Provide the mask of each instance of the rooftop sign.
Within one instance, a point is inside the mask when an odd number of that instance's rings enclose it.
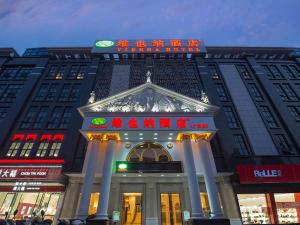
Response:
[[[203,41],[195,39],[158,39],[148,40],[150,39],[145,40],[141,39],[142,40],[128,40],[125,39],[121,40],[96,40],[91,53],[187,53],[202,54],[206,53],[206,49],[205,49]]]

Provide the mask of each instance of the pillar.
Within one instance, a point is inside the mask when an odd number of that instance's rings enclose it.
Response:
[[[72,218],[75,216],[76,212],[76,207],[77,209],[80,193],[80,185],[79,181],[75,181],[71,180],[73,178],[69,178],[68,185],[66,189],[62,209],[60,213],[60,218]]]
[[[210,205],[211,211],[211,216],[215,218],[223,218],[224,216],[220,205],[215,177],[213,171],[212,163],[209,156],[211,149],[210,144],[209,142],[205,140],[199,139],[198,142],[200,158],[200,163],[202,163],[205,183],[206,188]]]
[[[86,157],[88,157],[86,170],[81,190],[81,197],[79,206],[78,210],[76,214],[76,218],[81,219],[86,219],[88,215],[88,211],[89,207],[91,193],[93,184],[96,167],[97,163],[97,159],[99,148],[99,142],[95,141],[89,141],[88,144],[86,155]]]
[[[156,183],[150,180],[154,180],[151,178],[147,181],[146,188],[146,198],[147,204],[145,204],[146,210],[146,225],[155,225],[159,224],[158,215],[157,210],[158,212],[157,205],[157,190]]]
[[[183,144],[184,158],[185,168],[188,179],[189,192],[190,196],[191,206],[192,211],[191,216],[192,219],[199,219],[203,218],[203,211],[200,197],[200,193],[198,181],[197,177],[196,172],[193,154],[191,146],[191,140],[189,139],[183,139]]]
[[[114,140],[108,140],[106,143],[104,162],[102,171],[102,175],[100,189],[100,195],[96,216],[93,220],[108,220],[108,210],[109,198],[111,182],[111,178],[113,170],[113,160],[114,150],[116,146],[116,141]]]

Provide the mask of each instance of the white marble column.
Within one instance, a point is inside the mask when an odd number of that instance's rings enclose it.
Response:
[[[157,189],[156,184],[157,183],[153,182],[153,178],[151,178],[147,180],[146,187],[146,198],[147,204],[145,205],[146,209],[146,220],[145,218],[146,225],[155,225],[159,224],[159,222],[157,210]]]
[[[102,171],[102,175],[100,189],[100,196],[96,215],[95,220],[108,220],[108,210],[109,198],[111,182],[111,178],[113,170],[113,159],[114,151],[116,147],[116,141],[114,140],[108,140],[106,143],[104,162]]]
[[[76,214],[76,218],[81,219],[86,219],[88,215],[88,212],[91,194],[94,178],[96,167],[99,148],[99,142],[97,141],[89,141],[88,143],[86,155],[85,157],[89,157],[87,159],[87,165],[83,182],[81,190],[81,197],[79,206],[78,210]]]
[[[204,178],[210,206],[211,210],[211,216],[215,218],[222,218],[224,217],[220,204],[219,200],[217,187],[215,178],[214,173],[214,169],[212,165],[209,154],[210,154],[211,148],[210,144],[208,141],[199,139],[201,140],[198,140],[198,144],[200,157],[200,163],[202,163],[203,167]]]
[[[199,186],[197,177],[196,172],[193,154],[192,150],[191,141],[190,139],[183,139],[183,143],[184,159],[186,173],[188,178],[189,194],[190,194],[191,208],[192,209],[191,216],[192,219],[199,219],[204,217],[202,216],[204,216],[201,202]]]

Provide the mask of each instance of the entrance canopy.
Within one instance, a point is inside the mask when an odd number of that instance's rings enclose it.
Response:
[[[111,136],[115,136],[118,140],[129,141],[149,141],[153,140],[162,141],[171,141],[180,140],[184,134],[196,136],[200,135],[207,139],[211,137],[211,134],[215,133],[216,129],[213,118],[218,108],[210,104],[204,92],[202,98],[203,101],[199,101],[153,84],[150,79],[151,74],[148,71],[146,83],[102,100],[96,101],[94,94],[92,94],[88,105],[78,108],[80,113],[84,119],[81,133],[89,140],[97,138],[105,140]]]

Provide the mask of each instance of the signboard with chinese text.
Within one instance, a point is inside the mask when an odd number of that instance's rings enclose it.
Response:
[[[3,180],[57,180],[60,178],[61,172],[61,167],[11,167],[7,167],[1,166],[0,169],[0,181]]]
[[[154,116],[116,116],[107,116],[103,117],[86,117],[83,123],[82,130],[86,130],[109,131],[128,131],[141,130],[145,131],[158,130],[187,131],[201,131],[216,130],[213,119],[213,117],[209,116],[194,117],[188,116],[160,116],[162,117]]]
[[[97,40],[93,46],[92,53],[192,53],[205,54],[206,52],[203,41],[195,39],[158,39],[148,40],[150,39],[145,40],[141,39],[142,40],[128,40],[125,39],[121,40]]]
[[[300,175],[298,171],[300,171],[300,165],[264,165],[244,166],[241,165],[237,166],[237,172],[239,176],[240,182],[240,183],[244,184],[257,183],[287,183],[300,182]]]

